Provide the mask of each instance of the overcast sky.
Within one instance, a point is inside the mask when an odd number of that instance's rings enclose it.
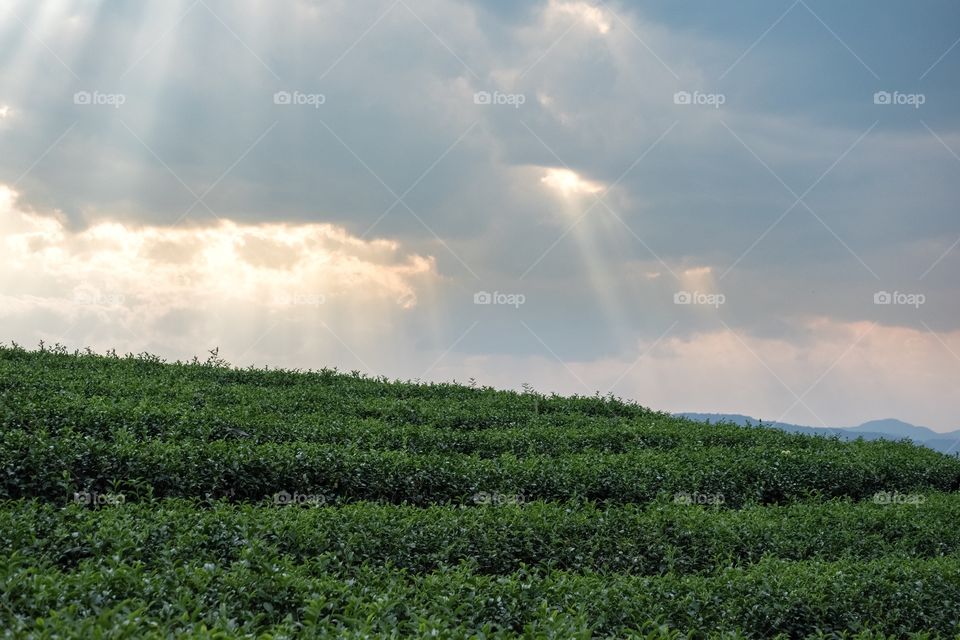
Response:
[[[600,2],[588,0],[502,1],[7,0],[0,9],[0,339],[187,358],[217,346],[230,363],[352,370],[404,379],[476,381],[491,386],[586,394],[611,392],[663,411],[734,412],[810,425],[849,426],[874,418],[895,417],[943,431],[960,426],[960,3],[943,1],[797,0]]]

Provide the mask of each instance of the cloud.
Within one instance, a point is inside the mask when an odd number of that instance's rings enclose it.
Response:
[[[960,331],[936,335],[922,329],[883,326],[865,322],[847,323],[812,317],[794,332],[817,336],[813,341],[749,336],[722,327],[685,336],[670,331],[660,338],[640,340],[627,354],[589,360],[569,360],[561,367],[542,344],[536,356],[520,358],[507,355],[476,355],[436,367],[436,376],[462,378],[466,372],[483,384],[519,389],[524,382],[535,381],[537,389],[548,392],[590,394],[611,392],[661,410],[742,413],[767,421],[780,420],[814,426],[854,426],[867,420],[907,415],[916,423],[944,431],[960,428],[955,406],[949,401],[960,381]]]
[[[584,179],[575,172],[564,168],[547,168],[542,178],[541,182],[564,198],[579,195],[600,193],[603,189],[603,185]]]
[[[436,285],[438,278],[433,257],[405,252],[396,241],[360,239],[333,225],[276,223],[242,224],[226,220],[204,226],[175,228],[102,222],[75,232],[66,226],[62,216],[40,215],[15,208],[15,192],[0,187],[0,228],[6,265],[0,276],[3,291],[0,313],[11,332],[28,328],[40,316],[48,339],[65,327],[89,324],[91,332],[72,333],[71,340],[90,339],[101,345],[122,333],[155,343],[187,343],[210,325],[248,326],[281,318],[341,327],[346,333],[360,333],[418,306],[420,292]]]
[[[557,0],[550,0],[546,12],[549,18],[553,14],[572,16],[576,19],[592,26],[601,34],[609,33],[611,26],[611,18],[609,13],[596,6],[583,1],[573,2]]]

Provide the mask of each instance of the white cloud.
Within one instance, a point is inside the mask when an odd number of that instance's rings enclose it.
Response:
[[[601,192],[604,187],[599,183],[584,179],[574,171],[564,168],[547,168],[541,180],[542,183],[564,198],[587,194],[593,194]]]
[[[550,0],[547,10],[548,18],[555,14],[572,16],[576,19],[594,28],[601,34],[609,33],[611,26],[611,20],[607,12],[592,4],[582,1],[573,2],[558,0]]]
[[[182,331],[189,332],[218,323],[228,330],[274,318],[311,319],[361,333],[418,305],[418,292],[432,286],[438,278],[433,257],[405,253],[396,241],[364,240],[330,224],[241,224],[227,220],[209,226],[172,228],[101,222],[80,231],[71,230],[57,215],[44,216],[17,209],[13,191],[0,186],[0,229],[5,260],[0,275],[0,313],[7,326],[46,331],[46,336],[95,320],[90,337],[107,344],[122,331],[157,343]],[[38,318],[52,319],[48,326],[31,324]]]

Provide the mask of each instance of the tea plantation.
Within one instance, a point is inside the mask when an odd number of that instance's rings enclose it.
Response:
[[[150,355],[122,356],[0,347],[0,626],[8,637],[66,638],[289,637],[592,638],[959,638],[960,631],[960,459],[901,442],[841,442],[766,429],[696,423],[609,397],[561,397],[452,384],[403,383],[331,371],[235,369],[213,356],[205,362],[165,363]]]

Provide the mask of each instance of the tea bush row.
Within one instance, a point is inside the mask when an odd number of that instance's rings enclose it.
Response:
[[[510,573],[526,565],[560,569],[649,574],[710,572],[718,567],[748,565],[770,556],[790,560],[880,559],[885,556],[930,557],[960,553],[960,494],[929,494],[918,504],[883,504],[843,502],[802,503],[781,507],[753,507],[741,510],[720,510],[662,502],[645,507],[630,505],[603,508],[585,503],[537,503],[469,508],[442,506],[425,508],[367,503],[335,507],[211,504],[179,500],[113,504],[94,509],[78,505],[62,508],[36,501],[4,503],[0,509],[0,555],[30,554],[39,566],[48,562],[60,567],[71,567],[88,558],[118,557],[153,567],[195,561],[226,563],[237,560],[249,549],[303,560],[326,555],[346,569],[366,564],[391,566],[419,572],[468,562],[479,573]]]
[[[98,620],[97,629],[111,629],[118,619],[128,621],[128,632],[165,628],[176,634],[200,626],[255,634],[281,626],[302,634],[334,637],[362,631],[374,637],[410,637],[450,628],[477,634],[504,632],[533,636],[536,628],[573,630],[596,637],[624,637],[632,630],[661,625],[704,638],[705,632],[737,632],[751,638],[800,637],[859,633],[871,628],[900,638],[914,632],[954,638],[960,623],[960,560],[956,556],[928,559],[885,558],[873,561],[795,562],[767,559],[749,567],[721,569],[710,575],[627,576],[620,574],[585,574],[525,569],[506,575],[482,575],[460,567],[422,574],[366,566],[349,579],[327,572],[328,559],[299,560],[251,552],[233,563],[193,562],[159,570],[109,557],[85,560],[72,572],[33,565],[33,559],[15,555],[0,566],[0,585],[5,605],[0,611],[4,627],[22,632],[86,618]]]
[[[479,492],[524,495],[526,499],[561,500],[574,498],[621,503],[647,503],[666,493],[722,494],[725,506],[734,507],[753,502],[778,503],[802,499],[811,495],[865,499],[880,491],[953,491],[960,485],[960,460],[916,447],[853,442],[837,450],[778,451],[767,448],[733,449],[720,447],[663,451],[640,450],[622,454],[585,453],[556,456],[482,458],[457,454],[414,454],[397,451],[373,451],[309,443],[255,444],[241,440],[206,443],[99,439],[13,430],[0,434],[0,498],[38,497],[61,502],[73,492],[85,490],[105,492],[118,488],[132,496],[227,498],[257,501],[282,490],[321,495],[332,501],[375,500],[398,503],[424,504],[468,501]]]

